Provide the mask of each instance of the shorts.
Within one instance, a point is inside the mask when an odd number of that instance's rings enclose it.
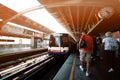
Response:
[[[80,60],[84,62],[84,61],[89,62],[90,62],[91,58],[91,53],[83,50],[80,50]]]

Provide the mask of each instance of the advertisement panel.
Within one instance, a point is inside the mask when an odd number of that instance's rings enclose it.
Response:
[[[23,34],[24,30],[23,28],[16,27],[11,25],[5,24],[2,28],[1,30],[5,32],[7,32],[19,34]]]
[[[26,29],[25,29],[24,30],[23,34],[26,35],[34,36],[33,35],[34,32]]]
[[[34,32],[34,36],[37,37],[39,37],[43,39],[43,33]]]

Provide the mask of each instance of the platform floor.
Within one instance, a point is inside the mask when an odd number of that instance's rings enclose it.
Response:
[[[104,63],[103,61],[99,60],[93,61],[91,64],[90,70],[91,74],[89,77],[86,77],[85,75],[85,71],[81,71],[80,67],[79,69],[80,63],[79,56],[78,54],[75,56],[75,54],[71,54],[64,64],[61,68],[56,75],[53,80],[120,80],[120,67],[119,67],[117,72],[114,72],[110,73],[106,72],[104,68],[105,68]],[[73,72],[72,79],[71,78],[71,69],[74,62],[74,58],[75,57],[76,57],[75,62],[74,68],[72,74]]]

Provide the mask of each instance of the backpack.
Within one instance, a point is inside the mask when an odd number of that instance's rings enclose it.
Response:
[[[84,39],[84,35],[83,37],[80,44],[80,48],[82,48],[86,47],[86,40]]]

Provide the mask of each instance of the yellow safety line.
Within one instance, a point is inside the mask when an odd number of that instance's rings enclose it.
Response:
[[[74,60],[72,66],[71,72],[70,75],[69,80],[73,80],[73,77],[74,69],[76,61],[76,55],[75,53]]]

